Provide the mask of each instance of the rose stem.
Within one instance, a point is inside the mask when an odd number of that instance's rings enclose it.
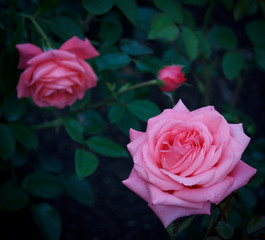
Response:
[[[157,79],[152,79],[154,80],[149,80],[149,81],[137,84],[122,90],[121,90],[114,94],[115,95],[117,96],[129,91],[142,87],[153,85],[159,85],[161,80]],[[111,97],[103,101],[92,106],[90,107],[93,109],[101,107],[113,100],[115,99],[115,97]]]
[[[210,220],[209,225],[204,239],[206,239],[213,231],[218,224],[219,222],[222,218],[222,216],[225,220],[224,212],[226,212],[230,207],[233,200],[234,195],[232,193],[228,198],[226,202],[227,202],[227,203],[224,208],[223,211],[221,207],[221,212],[219,216],[212,226],[213,227],[210,227],[211,223],[211,222]]]
[[[47,36],[40,26],[35,19],[31,16],[27,14],[21,14],[24,18],[28,18],[33,24],[34,26],[37,30],[41,36],[42,36],[46,43],[48,47],[52,49],[52,46]]]
[[[168,233],[171,240],[176,240],[176,239],[178,232],[178,228],[179,222],[177,218],[176,220],[169,225],[166,229]]]
[[[161,80],[157,79],[154,79],[149,81],[134,85],[125,89],[121,90],[120,91],[116,93],[116,96],[132,90],[138,88],[151,85],[155,85],[157,84],[159,85]],[[61,118],[48,122],[45,122],[41,124],[35,125],[32,127],[35,129],[41,129],[45,128],[58,127],[64,124],[64,120]],[[112,97],[105,100],[90,107],[90,109],[100,108],[109,102],[115,99],[115,97]]]

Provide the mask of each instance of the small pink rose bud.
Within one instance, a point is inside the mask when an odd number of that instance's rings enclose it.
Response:
[[[162,80],[165,84],[161,89],[163,91],[169,92],[173,91],[179,87],[180,87],[181,84],[187,80],[184,75],[184,74],[181,70],[181,66],[173,65],[169,66],[168,66],[161,69],[158,74],[158,78]]]

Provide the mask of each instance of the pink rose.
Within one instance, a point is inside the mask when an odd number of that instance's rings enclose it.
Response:
[[[99,54],[91,44],[88,39],[82,40],[74,36],[74,37],[65,42],[58,50],[54,49],[44,52],[38,47],[29,43],[16,45],[17,48],[20,54],[19,69],[26,69],[21,75],[17,87],[18,98],[27,97],[32,97],[34,102],[41,107],[46,107],[50,106],[58,108],[63,108],[71,105],[78,99],[82,99],[87,89],[96,86],[97,81],[97,77],[89,64],[83,60],[98,56]]]
[[[168,66],[160,70],[158,74],[158,78],[162,80],[165,84],[161,89],[163,91],[164,91],[168,92],[173,91],[176,89],[183,83],[187,80],[184,75],[185,74],[181,71],[181,67],[176,65],[171,65],[173,66]]]
[[[243,152],[251,139],[243,132],[242,124],[228,124],[226,120],[211,106],[201,108],[190,112],[180,100],[173,109],[167,109],[157,116],[149,119],[146,132],[140,132],[130,129],[130,136],[131,142],[127,145],[134,162],[134,166],[128,179],[122,182],[130,189],[147,201],[152,210],[156,213],[166,228],[173,221],[179,217],[197,214],[210,214],[211,203],[218,204],[231,193],[241,187],[247,184],[252,176],[256,174],[256,170],[240,160]]]

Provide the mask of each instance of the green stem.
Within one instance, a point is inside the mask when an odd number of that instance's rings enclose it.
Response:
[[[140,83],[127,88],[121,90],[114,94],[112,95],[115,95],[111,97],[105,100],[90,107],[92,109],[100,108],[101,107],[114,100],[115,98],[114,96],[117,96],[132,90],[143,87],[153,85],[158,85],[160,84],[160,80],[156,79],[154,79],[146,82]]]
[[[160,82],[157,82],[160,80],[155,79],[145,82],[137,84],[122,90],[117,93],[117,95],[123,94],[124,93],[138,88],[152,85],[156,85]]]
[[[41,36],[42,36],[46,43],[49,49],[50,47],[52,50],[52,46],[47,36],[43,30],[34,18],[34,17],[31,16],[27,14],[21,14],[23,17],[29,19],[37,30]]]
[[[176,220],[169,225],[166,229],[171,240],[176,240],[178,232],[178,227],[179,223],[177,218]]]
[[[42,124],[34,125],[33,128],[36,129],[36,130],[45,128],[58,127],[62,125],[63,125],[64,121],[62,118],[59,118],[52,121],[43,123]]]
[[[215,0],[211,0],[209,4],[208,8],[205,14],[203,29],[204,34],[206,34],[211,20],[213,12],[217,3],[217,1]]]
[[[226,211],[228,211],[231,206],[234,196],[234,194],[231,194],[226,201],[226,204],[224,208],[222,209],[220,206],[221,212],[216,221],[212,224],[212,222],[213,221],[209,221],[209,223],[206,234],[204,238],[204,239],[208,239],[207,238],[214,230],[218,224],[221,220],[223,217],[226,222],[226,220],[225,215],[224,215]],[[210,220],[213,218],[211,216],[211,219]]]
[[[12,166],[10,162],[10,170],[13,180],[17,182],[17,177],[14,170],[13,166]]]
[[[141,87],[153,85],[159,85],[161,80],[155,79],[153,80],[152,80],[134,85],[130,87],[123,89],[119,91],[115,94],[112,95],[115,95],[103,101],[89,107],[90,109],[94,109],[99,108],[114,100],[116,95],[117,96],[127,92]],[[33,128],[37,130],[39,129],[57,127],[63,125],[64,121],[63,117],[49,122],[41,123],[43,124],[34,125]]]

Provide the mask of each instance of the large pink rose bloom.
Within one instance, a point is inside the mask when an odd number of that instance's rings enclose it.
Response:
[[[122,182],[130,189],[147,201],[152,210],[156,213],[166,228],[173,221],[179,217],[197,214],[210,214],[211,203],[218,204],[231,193],[241,187],[247,184],[251,177],[256,174],[256,170],[240,160],[243,152],[251,139],[243,132],[242,124],[228,124],[226,120],[211,106],[201,108],[194,111],[190,112],[180,100],[177,105],[172,109],[167,109],[157,116],[149,119],[146,132],[140,132],[130,129],[130,136],[131,142],[127,145],[134,162],[134,166],[128,179]]]
[[[63,108],[71,105],[78,99],[82,99],[87,89],[96,86],[97,81],[97,77],[89,64],[84,60],[98,56],[99,54],[91,44],[88,39],[82,40],[74,36],[74,37],[65,42],[57,51],[55,49],[43,52],[39,47],[29,43],[16,45],[17,48],[20,54],[19,69],[26,69],[20,76],[19,82],[17,86],[17,90],[18,98],[28,97],[32,97],[35,104],[41,107],[46,107],[50,106],[58,108]]]

